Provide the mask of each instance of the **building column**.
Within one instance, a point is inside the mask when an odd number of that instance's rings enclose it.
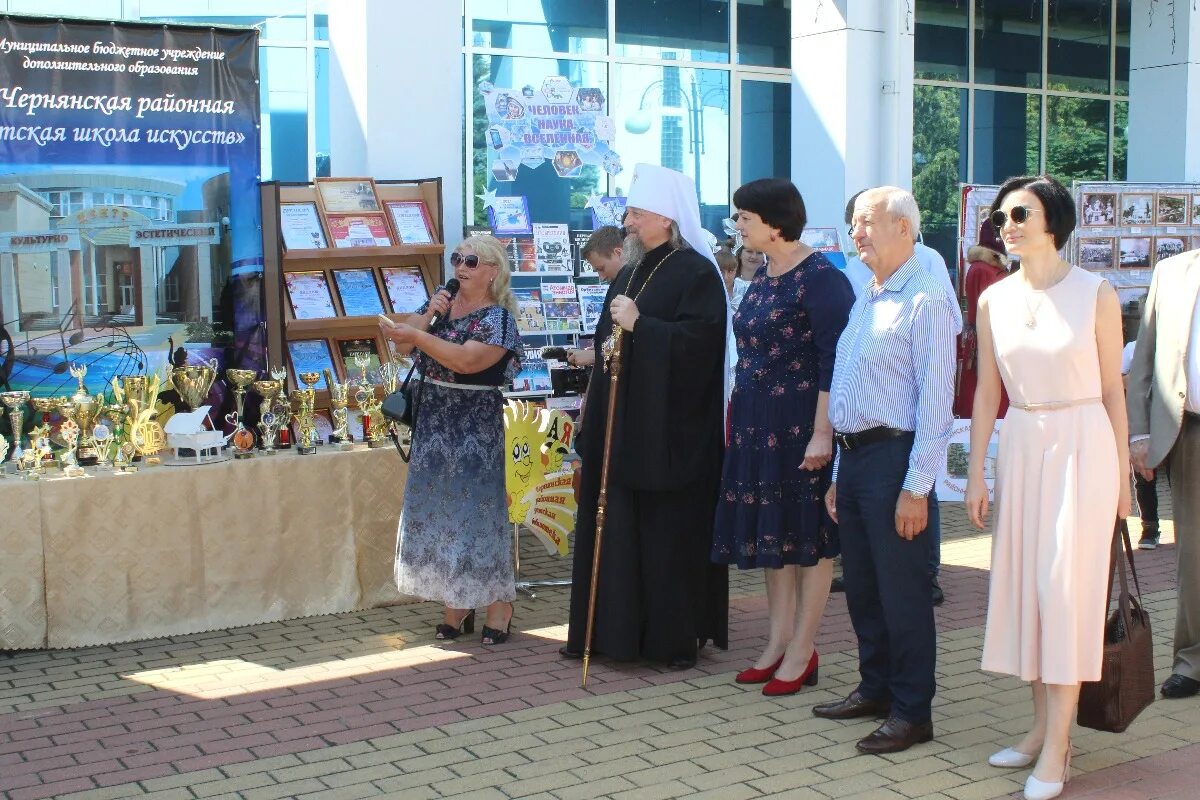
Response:
[[[1128,180],[1142,182],[1200,182],[1200,13],[1191,2],[1176,2],[1170,5],[1149,0],[1133,0],[1131,21]]]
[[[202,244],[196,245],[197,283],[198,311],[197,316],[200,321],[209,322],[213,319],[212,264],[211,256],[213,245]]]
[[[329,7],[331,172],[335,176],[370,176],[380,179],[443,178],[444,242],[450,249],[461,240],[463,221],[464,72],[462,3],[421,0],[340,0]]]
[[[155,247],[151,246],[142,246],[138,248],[139,256],[137,260],[138,284],[140,298],[140,325],[145,326],[153,326],[157,324],[157,267]]]
[[[825,0],[821,3],[798,2],[792,12],[792,178],[804,196],[810,226],[841,228],[846,200],[861,189],[884,184],[911,188],[914,25],[911,3],[870,0]]]
[[[8,327],[10,334],[16,334],[22,331],[19,311],[19,303],[16,290],[15,257],[10,253],[2,253],[0,257],[0,324]]]

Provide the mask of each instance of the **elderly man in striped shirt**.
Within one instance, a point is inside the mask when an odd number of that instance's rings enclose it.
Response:
[[[936,635],[928,572],[930,549],[928,529],[939,513],[933,484],[945,455],[952,420],[955,314],[943,287],[923,268],[914,253],[915,236],[920,227],[920,213],[912,194],[896,187],[881,187],[864,192],[855,203],[852,234],[860,256],[875,276],[855,304],[838,344],[830,398],[830,416],[838,449],[826,507],[839,524],[848,610],[859,642],[860,684],[846,699],[814,707],[815,715],[832,719],[886,716],[886,722],[856,745],[866,753],[894,753],[932,739],[931,704],[935,691]]]

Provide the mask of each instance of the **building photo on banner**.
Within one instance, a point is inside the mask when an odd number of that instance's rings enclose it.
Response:
[[[0,240],[0,315],[12,357],[1,378],[7,389],[44,397],[72,394],[76,383],[67,369],[71,364],[87,368],[82,387],[95,394],[121,376],[161,371],[172,359],[172,348],[187,347],[187,363],[259,368],[265,361],[261,305],[262,248],[258,219],[259,140],[258,37],[257,30],[40,19],[0,15],[0,40],[58,53],[7,48],[0,54],[0,72],[9,77],[0,89]],[[57,58],[78,66],[53,70]]]

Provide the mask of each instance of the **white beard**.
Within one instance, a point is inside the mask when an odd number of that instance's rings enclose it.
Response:
[[[639,238],[634,234],[630,234],[625,237],[623,248],[624,266],[632,265],[636,267],[645,258],[647,251]]]

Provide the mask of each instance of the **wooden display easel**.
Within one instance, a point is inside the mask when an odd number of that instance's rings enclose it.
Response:
[[[393,244],[401,241],[385,204],[390,201],[424,201],[435,244],[396,244],[386,247],[335,247],[326,220],[326,210],[316,184],[269,182],[259,184],[264,248],[264,293],[266,310],[268,365],[287,367],[289,390],[297,388],[288,343],[301,340],[324,340],[329,348],[338,381],[359,376],[354,365],[342,363],[337,342],[352,339],[373,339],[382,361],[387,361],[388,345],[379,332],[376,315],[347,316],[340,294],[336,289],[335,271],[349,269],[371,269],[386,315],[400,321],[404,315],[392,311],[382,272],[385,268],[417,268],[429,294],[443,279],[444,233],[442,213],[442,187],[440,178],[409,180],[387,180],[373,182]],[[285,275],[300,272],[323,272],[332,296],[336,316],[318,319],[297,319],[287,295]],[[284,245],[280,220],[280,205],[290,203],[314,203],[318,209],[327,248],[288,250]],[[316,408],[329,408],[329,391],[317,390]]]

